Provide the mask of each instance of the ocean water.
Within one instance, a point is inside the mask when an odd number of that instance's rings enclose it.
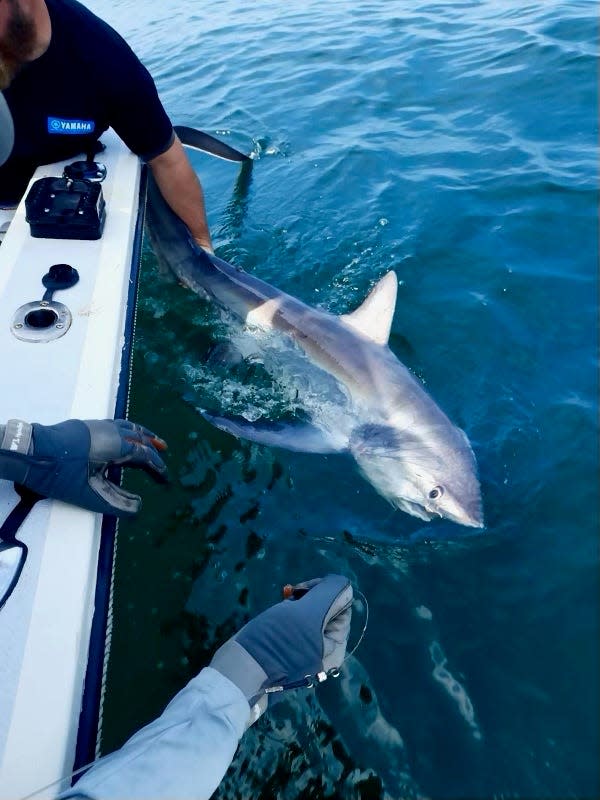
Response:
[[[252,365],[233,370],[218,358],[232,332],[210,305],[161,274],[149,246],[144,250],[130,414],[169,440],[170,486],[155,488],[144,476],[128,473],[126,483],[145,496],[140,518],[120,525],[118,543],[113,636],[103,723],[103,752],[108,752],[155,715],[242,622],[279,599],[282,584],[333,571],[347,574],[368,599],[370,618],[365,638],[337,681],[286,699],[246,734],[216,798],[590,798],[599,796],[598,432],[597,3],[583,0],[537,0],[527,3],[383,0],[222,3],[87,0],[87,5],[116,27],[148,65],[173,122],[199,127],[256,156],[250,180],[240,182],[236,165],[198,154],[191,156],[204,187],[216,253],[309,303],[342,313],[356,308],[376,280],[393,267],[401,281],[390,346],[472,441],[479,465],[487,527],[477,535],[443,520],[427,524],[391,509],[344,457],[295,454],[238,441],[206,424],[197,406],[274,418],[286,405],[285,386],[268,382]],[[357,603],[351,641],[357,641],[365,611]]]

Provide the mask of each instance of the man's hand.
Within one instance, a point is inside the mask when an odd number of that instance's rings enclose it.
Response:
[[[349,580],[343,576],[331,574],[321,579],[316,579],[293,586],[291,597],[266,610],[253,619],[216,651],[210,665],[238,686],[252,707],[251,725],[266,709],[268,698],[275,695],[265,693],[265,689],[294,682],[339,668],[344,660],[350,627],[353,593]]]
[[[50,426],[11,420],[4,426],[0,426],[0,477],[23,485],[42,496],[60,500],[97,512],[119,516],[132,516],[140,510],[141,498],[121,488],[107,478],[106,473],[109,466],[129,466],[143,469],[157,481],[166,483],[166,467],[158,452],[166,449],[166,443],[144,427],[125,420],[70,420]]]

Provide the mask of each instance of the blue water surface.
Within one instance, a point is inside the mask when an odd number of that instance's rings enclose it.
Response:
[[[116,27],[149,67],[173,122],[199,127],[256,156],[250,181],[237,181],[237,166],[196,153],[190,155],[204,186],[216,253],[307,302],[341,314],[357,307],[376,280],[392,267],[401,281],[390,345],[453,420],[467,432],[478,458],[487,525],[478,535],[442,520],[427,524],[392,509],[343,457],[298,454],[249,444],[213,429],[196,412],[199,406],[269,418],[286,406],[285,387],[273,385],[255,370],[236,371],[213,356],[231,332],[212,306],[161,275],[149,245],[144,252],[130,414],[168,439],[171,486],[154,488],[144,477],[128,475],[127,484],[145,495],[140,519],[121,524],[118,543],[114,622],[103,726],[103,751],[108,752],[154,715],[242,622],[279,599],[282,584],[333,571],[346,573],[369,600],[370,622],[362,645],[346,663],[341,680],[285,700],[246,734],[216,798],[590,798],[600,796],[598,718],[598,445],[597,4],[589,0],[538,0],[528,3],[375,1],[211,3],[87,0],[87,5]],[[359,638],[363,615],[358,603],[351,640]]]

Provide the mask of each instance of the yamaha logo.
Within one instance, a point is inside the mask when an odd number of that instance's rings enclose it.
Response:
[[[92,120],[68,119],[53,117],[48,117],[47,122],[47,127],[48,133],[52,134],[83,135],[93,133],[95,129],[95,122]]]

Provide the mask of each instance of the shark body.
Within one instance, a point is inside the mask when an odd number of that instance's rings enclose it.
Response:
[[[182,284],[203,296],[208,296],[251,328],[273,331],[294,343],[323,378],[324,386],[333,379],[339,388],[336,413],[322,414],[313,405],[309,422],[291,425],[279,422],[254,423],[239,417],[224,417],[202,412],[208,421],[231,434],[264,444],[298,451],[320,453],[349,452],[363,475],[392,505],[426,521],[441,517],[469,527],[483,528],[482,502],[475,458],[467,436],[449,420],[413,374],[398,360],[387,345],[396,302],[397,279],[393,270],[382,277],[356,312],[339,316],[311,306],[196,246],[183,223],[168,207],[150,175],[148,184],[147,221],[152,245],[160,261],[167,264]]]

